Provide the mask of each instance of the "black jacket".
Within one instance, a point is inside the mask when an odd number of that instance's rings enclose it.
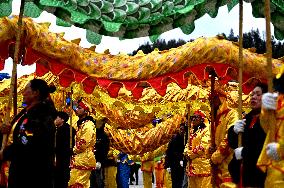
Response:
[[[17,123],[13,132],[13,143],[4,149],[4,159],[11,161],[9,172],[9,188],[53,188],[54,153],[55,127],[54,122],[56,111],[53,104],[47,101],[43,102],[39,103],[27,111],[25,109],[12,121]]]
[[[242,137],[242,142],[243,148],[242,152],[243,162],[243,172],[242,176],[243,180],[243,186],[254,187],[264,187],[264,183],[266,174],[261,171],[256,165],[257,161],[262,149],[264,141],[265,141],[266,135],[260,124],[259,116],[260,112],[259,110],[257,111],[252,111],[245,116],[246,121],[246,125]],[[240,160],[236,160],[235,156],[229,164],[229,171],[235,183],[239,183],[240,177],[240,166],[241,162]],[[228,138],[229,146],[233,149],[238,148],[238,135],[234,131],[232,126],[228,131]]]
[[[56,146],[55,150],[56,154],[56,161],[57,167],[66,167],[67,165],[67,169],[69,167],[70,159],[70,158],[72,155],[72,148],[70,148],[70,125],[66,123],[64,123],[61,127],[57,128],[56,137]],[[72,146],[74,146],[75,138],[75,130],[72,126]]]
[[[172,138],[168,145],[168,147],[166,151],[165,164],[165,168],[169,168],[168,167],[172,168],[172,169],[180,166],[180,161],[183,161],[183,152],[185,147],[184,144],[184,135],[182,135],[178,133]]]
[[[70,148],[70,125],[66,123],[63,124],[63,125],[58,128],[57,127],[56,136],[56,144],[55,151],[56,157],[55,178],[55,188],[63,188],[68,187],[68,182],[70,178],[70,170],[69,165],[70,167],[70,161],[72,154],[72,149],[75,144],[75,130],[72,126],[72,148]]]
[[[100,127],[102,128],[97,128],[96,131],[96,136],[95,153],[96,161],[101,163],[103,167],[106,165],[107,157],[109,149],[110,142],[108,138],[108,137],[104,131],[104,126]]]

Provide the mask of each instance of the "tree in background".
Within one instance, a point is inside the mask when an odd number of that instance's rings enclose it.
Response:
[[[262,37],[258,29],[254,31],[252,28],[252,30],[248,32],[243,34],[243,44],[244,48],[254,48],[256,49],[256,53],[262,54],[266,52],[266,43],[264,38],[265,34],[263,32]],[[134,55],[140,50],[141,50],[146,54],[150,53],[156,48],[160,50],[160,51],[178,47],[186,43],[187,41],[180,39],[178,41],[174,40],[169,40],[167,43],[164,39],[162,40],[158,40],[152,44],[151,45],[148,41],[147,43],[142,45],[136,50],[132,52],[132,55]],[[272,49],[273,53],[272,58],[277,58],[284,57],[284,43],[280,41],[275,40],[274,36],[272,36]],[[222,34],[227,40],[237,42],[239,38],[238,34],[235,36],[233,29],[231,29],[229,35],[227,36],[223,32]],[[193,41],[193,39],[192,38],[189,42]]]
[[[265,36],[265,32],[261,37],[259,30],[254,30],[252,29],[251,31],[243,34],[243,47],[247,49],[248,48],[254,48],[256,49],[256,53],[263,54],[266,52],[266,43],[264,38]],[[273,53],[272,57],[275,58],[279,58],[284,56],[284,43],[280,41],[275,40],[274,36],[272,36],[272,51]],[[231,28],[230,32],[231,33],[227,36],[223,34],[224,36],[227,40],[237,42],[239,38],[239,35],[235,36],[233,31]]]
[[[173,39],[174,40],[169,40],[167,43],[164,39],[162,40],[158,40],[152,44],[151,45],[148,41],[147,43],[142,45],[136,50],[132,52],[132,55],[138,54],[136,53],[140,50],[141,50],[146,54],[150,53],[156,48],[160,50],[160,51],[167,50],[169,49],[178,47],[185,44],[187,42],[184,40],[180,39],[177,41]]]

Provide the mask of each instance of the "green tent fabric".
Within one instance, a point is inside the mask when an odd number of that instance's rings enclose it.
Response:
[[[186,34],[190,34],[194,29],[194,21],[201,17],[207,13],[212,17],[216,17],[220,6],[227,5],[229,11],[238,4],[238,0],[26,0],[24,15],[32,17],[38,17],[43,10],[47,11],[57,16],[57,24],[61,26],[69,26],[74,25],[83,28],[87,30],[87,38],[89,42],[97,44],[101,41],[102,35],[117,37],[121,39],[128,39],[149,36],[151,40],[156,40],[162,33],[178,27]],[[272,22],[275,28],[274,36],[278,39],[284,39],[284,0],[271,0],[271,14]],[[254,17],[264,17],[264,2],[261,0],[245,0],[252,4]],[[12,0],[0,0],[0,16],[9,16],[11,13]]]

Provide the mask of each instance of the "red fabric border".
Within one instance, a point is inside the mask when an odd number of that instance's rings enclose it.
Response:
[[[59,81],[60,85],[64,87],[68,87],[73,82],[82,83],[84,91],[87,93],[92,93],[94,89],[97,84],[108,91],[109,95],[112,97],[117,97],[120,88],[124,86],[132,92],[134,98],[137,99],[142,97],[143,87],[138,84],[145,82],[152,86],[161,96],[166,95],[167,86],[169,83],[174,82],[178,84],[182,88],[186,88],[188,84],[188,78],[184,78],[186,73],[191,72],[201,81],[208,79],[208,74],[206,71],[207,67],[213,68],[217,74],[219,78],[221,83],[224,84],[231,80],[236,80],[233,75],[237,75],[237,67],[233,67],[227,64],[223,64],[211,62],[205,64],[201,64],[189,67],[179,72],[173,73],[168,73],[164,75],[156,77],[146,80],[111,80],[103,78],[93,78],[88,75],[59,62],[54,59],[50,58],[31,48],[25,48],[24,65],[30,65],[36,63],[36,75],[42,76],[50,71],[55,75],[59,77]],[[0,50],[0,70],[4,70],[5,59],[9,58],[9,49],[10,45],[13,45],[14,41],[5,41],[5,42],[0,43],[1,52]],[[248,82],[251,78],[247,75],[244,74],[243,79],[243,90],[246,94],[250,92],[254,86]],[[233,74],[231,74],[233,70]]]

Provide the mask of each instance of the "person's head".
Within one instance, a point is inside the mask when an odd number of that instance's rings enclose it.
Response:
[[[57,113],[57,116],[54,122],[57,127],[60,127],[61,126],[68,121],[69,117],[69,116],[66,112],[60,111]]]
[[[48,86],[47,82],[43,80],[39,79],[34,79],[30,81],[26,86],[23,93],[23,102],[28,106],[34,103],[35,103],[46,100],[49,96],[49,94],[54,92],[56,90],[55,86]]]
[[[204,122],[205,116],[205,115],[202,111],[198,110],[194,112],[194,114],[189,118],[191,118],[192,126],[194,126],[192,127],[197,126]]]
[[[81,100],[79,100],[78,103],[78,105],[75,111],[76,115],[80,118],[82,118],[88,115],[88,114],[90,110],[90,108],[88,107],[86,103],[85,103]]]
[[[251,107],[253,110],[258,109],[262,108],[261,107],[261,103],[262,95],[268,91],[268,88],[266,84],[260,83],[258,84],[257,84],[251,93],[250,100]]]

